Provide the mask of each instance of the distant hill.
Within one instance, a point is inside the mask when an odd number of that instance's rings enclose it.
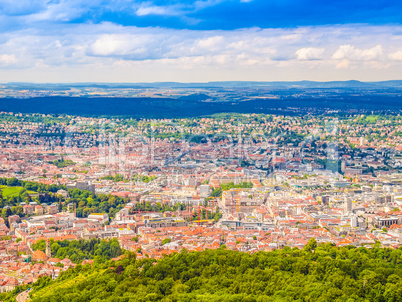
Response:
[[[199,93],[201,94],[192,94],[185,96],[179,97],[178,100],[195,101],[203,101],[212,99],[214,98],[205,94]]]
[[[209,102],[203,101],[210,97],[206,95],[191,95],[177,99],[169,98],[132,98],[110,97],[41,97],[26,99],[0,99],[0,111],[22,113],[63,114],[89,116],[123,116],[137,118],[163,118],[192,117],[210,115],[220,113],[257,113],[293,115],[322,114],[330,110],[348,114],[360,112],[382,112],[386,111],[401,112],[402,108],[402,98],[398,95],[393,94],[389,95],[352,95],[348,93],[343,93],[335,95],[324,95],[295,97],[286,90],[280,97],[271,99],[263,96],[256,98],[246,98],[238,100],[216,100]],[[303,90],[297,90],[297,94],[303,94]]]
[[[41,97],[13,98],[0,98],[0,111],[27,113],[62,114],[90,116],[125,116],[137,118],[166,118],[203,116],[219,113],[269,113],[289,115],[322,114],[333,111],[346,114],[373,112],[402,112],[402,81],[366,82],[352,80],[348,81],[316,82],[312,81],[276,82],[259,82],[235,81],[200,83],[178,83],[174,82],[158,83],[94,83],[48,84],[16,83],[1,84],[0,87],[8,89],[8,95],[34,96],[41,95]],[[84,97],[72,97],[66,96],[72,91],[79,91]],[[147,92],[156,97],[130,97],[130,95],[141,95]],[[175,98],[169,90],[176,90],[180,96]],[[104,92],[108,95],[101,97]]]
[[[43,84],[33,83],[11,82],[3,85],[9,88],[19,88],[32,89],[36,88],[47,89],[65,89],[70,87],[109,88],[130,88],[134,89],[145,88],[204,88],[247,87],[276,87],[289,88],[293,87],[308,88],[384,88],[389,87],[402,88],[402,80],[396,80],[372,82],[363,82],[355,80],[343,81],[329,81],[325,82],[311,81],[303,80],[305,81],[220,81],[201,83],[160,82],[148,83],[74,83],[45,83]]]

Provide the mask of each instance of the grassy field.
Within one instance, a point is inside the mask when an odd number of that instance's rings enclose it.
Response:
[[[19,195],[20,193],[24,188],[22,187],[10,187],[2,185],[0,185],[0,188],[2,191],[3,198],[14,197]],[[28,190],[28,194],[37,194],[37,192]]]

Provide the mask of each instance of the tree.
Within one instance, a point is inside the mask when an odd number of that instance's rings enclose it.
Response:
[[[221,188],[217,188],[213,190],[211,194],[212,197],[220,197],[222,194],[222,190]]]
[[[102,256],[96,256],[93,265],[79,265],[62,273],[58,279],[53,281],[49,278],[41,278],[35,283],[24,288],[32,287],[30,294],[33,301],[113,301],[119,296],[128,301],[204,301],[206,296],[209,301],[393,301],[401,301],[402,293],[402,284],[400,275],[402,250],[377,248],[367,249],[363,247],[357,248],[351,246],[337,247],[332,244],[322,244],[317,246],[313,239],[308,244],[311,251],[314,247],[315,254],[295,248],[286,247],[279,250],[250,254],[221,248],[199,252],[189,252],[185,250],[156,260],[146,257],[140,260],[126,252],[123,259],[115,261],[103,261]],[[3,301],[15,301],[16,291],[0,295]],[[105,243],[97,243],[99,249],[103,251]],[[93,241],[83,241],[89,244]]]
[[[162,240],[162,245],[164,245],[171,242],[171,238],[166,238]]]
[[[315,238],[311,238],[307,244],[305,245],[304,250],[310,252],[314,252],[314,251],[317,247],[317,242]]]

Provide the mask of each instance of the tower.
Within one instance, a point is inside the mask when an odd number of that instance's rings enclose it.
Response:
[[[344,214],[347,215],[345,214],[350,214],[352,211],[352,200],[348,197],[345,202],[344,205]]]
[[[49,240],[47,240],[46,243],[46,256],[49,258],[51,258],[51,249]]]

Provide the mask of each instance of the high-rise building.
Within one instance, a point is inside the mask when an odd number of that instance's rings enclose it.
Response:
[[[322,196],[322,204],[327,205],[328,205],[329,200],[329,196],[325,195],[326,196]]]
[[[358,227],[358,219],[356,215],[353,215],[351,219],[351,227]]]
[[[347,214],[352,212],[352,200],[349,198],[347,198],[344,205],[346,207],[344,208],[345,214]]]

